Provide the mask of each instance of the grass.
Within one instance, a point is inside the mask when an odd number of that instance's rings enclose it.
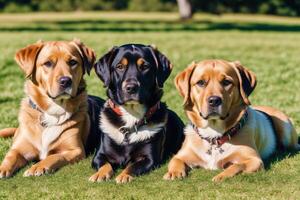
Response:
[[[173,80],[176,74],[194,60],[200,60],[210,58],[219,58],[231,60],[239,60],[246,66],[255,72],[258,78],[258,86],[250,98],[253,105],[267,105],[276,107],[286,112],[293,120],[297,130],[300,131],[300,108],[297,104],[300,100],[300,71],[299,64],[300,18],[290,18],[241,15],[212,16],[208,15],[197,15],[193,21],[181,23],[174,14],[153,13],[149,14],[131,13],[41,13],[43,14],[16,15],[0,14],[0,128],[17,126],[17,117],[20,101],[23,96],[23,88],[24,76],[13,59],[15,51],[39,39],[48,40],[69,40],[76,36],[97,52],[98,58],[112,46],[132,42],[136,43],[155,44],[168,56],[175,66],[173,71],[165,86],[165,93],[163,100],[187,122],[182,107],[182,101],[173,84]],[[77,164],[67,166],[53,174],[41,177],[23,178],[22,174],[28,166],[16,173],[15,177],[5,180],[0,180],[0,199],[88,199],[92,198],[103,199],[299,199],[300,193],[300,155],[290,152],[274,156],[268,163],[266,171],[250,175],[239,175],[220,184],[214,184],[210,179],[220,171],[193,170],[187,179],[171,182],[162,181],[162,177],[167,168],[166,164],[160,168],[146,175],[134,179],[132,183],[124,185],[118,185],[113,181],[95,184],[87,182],[88,178],[94,171],[90,168],[91,156]],[[93,73],[90,77],[86,77],[89,93],[103,97],[105,93],[101,83]],[[0,159],[2,160],[11,143],[12,139],[0,139]]]

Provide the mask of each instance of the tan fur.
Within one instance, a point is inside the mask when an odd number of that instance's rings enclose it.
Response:
[[[7,137],[10,137],[14,135],[17,129],[15,128],[7,128],[0,130],[0,137],[5,137],[3,138]]]
[[[117,176],[115,180],[116,180],[116,184],[117,182],[118,184],[131,182],[133,179],[133,175],[131,171],[130,172],[131,166],[130,164],[128,165],[127,165],[125,169]]]
[[[28,46],[18,51],[15,57],[16,61],[29,79],[25,81],[25,91],[26,97],[22,100],[18,118],[19,120],[19,126],[15,134],[12,146],[3,161],[0,167],[0,178],[11,176],[17,169],[22,167],[29,162],[33,160],[40,160],[25,172],[23,176],[39,176],[46,173],[52,172],[67,164],[76,162],[85,157],[84,145],[89,129],[89,118],[87,112],[87,95],[85,90],[77,95],[77,91],[85,87],[85,83],[83,77],[85,64],[92,65],[95,59],[93,51],[85,46],[78,40],[75,40],[70,42],[64,41],[40,42]],[[57,80],[62,76],[68,76],[72,78],[72,89],[69,94],[63,94]],[[39,110],[33,108],[29,103],[29,98],[36,104]],[[76,66],[70,66],[68,62],[72,59],[77,61]],[[53,66],[49,67],[45,66],[47,62],[51,62]]]
[[[105,164],[100,168],[99,169],[98,171],[89,178],[89,181],[94,182],[98,182],[110,180],[114,173],[114,172],[112,167],[110,163],[107,163]]]
[[[213,181],[221,181],[226,178],[231,177],[239,173],[252,173],[264,168],[261,155],[268,156],[275,150],[275,136],[271,134],[272,130],[271,126],[266,116],[256,110],[261,110],[271,117],[275,127],[275,131],[279,138],[282,145],[287,148],[299,149],[299,145],[297,142],[298,137],[294,128],[289,118],[281,112],[273,108],[267,107],[250,107],[250,102],[248,97],[254,89],[256,85],[256,78],[254,73],[244,67],[238,62],[230,62],[222,60],[206,60],[199,63],[193,63],[182,72],[175,77],[175,84],[180,93],[184,98],[185,111],[191,122],[196,125],[201,134],[207,133],[222,134],[235,125],[247,110],[249,116],[247,121],[243,128],[232,138],[221,146],[216,148],[206,141],[202,139],[192,127],[187,126],[185,130],[185,140],[180,150],[171,160],[168,167],[168,171],[163,178],[169,180],[185,177],[188,169],[195,167],[201,167],[211,169],[223,169],[225,170],[213,178]],[[210,110],[207,99],[211,96],[219,96],[222,100],[217,116],[210,116]],[[212,146],[213,155],[205,153]],[[228,80],[230,84],[223,84],[224,80]],[[218,152],[218,148],[224,150],[222,153]],[[204,86],[198,83],[204,83]],[[207,116],[206,120],[203,116]]]

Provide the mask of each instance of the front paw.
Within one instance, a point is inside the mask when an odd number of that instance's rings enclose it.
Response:
[[[113,174],[111,173],[103,173],[98,171],[98,172],[92,175],[89,179],[89,181],[93,182],[97,182],[108,181],[110,178],[111,180],[111,178]]]
[[[7,167],[2,165],[1,167],[0,165],[0,178],[7,178],[11,176],[12,176],[13,171]]]
[[[121,174],[117,176],[115,180],[117,181],[115,182],[119,184],[122,183],[127,183],[132,181],[133,179],[133,177],[131,175],[127,174]]]
[[[213,177],[212,181],[215,182],[221,182],[227,178],[227,176],[222,173],[219,174],[214,177]]]
[[[172,180],[185,178],[187,175],[185,171],[169,171],[164,175],[163,179],[166,180]]]
[[[52,170],[49,168],[38,163],[34,165],[30,168],[24,172],[23,176],[26,177],[35,176],[39,176],[53,172],[55,170]]]

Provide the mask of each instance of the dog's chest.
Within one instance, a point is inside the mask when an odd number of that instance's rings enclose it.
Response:
[[[47,113],[43,113],[41,120],[41,124],[45,127],[42,132],[41,137],[41,139],[38,146],[39,146],[39,157],[41,160],[46,158],[50,149],[49,147],[53,142],[59,138],[63,131],[62,124],[69,119],[72,115],[71,113],[67,112],[61,107],[52,105],[48,110]]]
[[[134,128],[134,123],[132,122],[137,122],[132,119],[128,120],[126,124],[122,127],[118,127],[111,123],[107,117],[106,114],[102,113],[101,115],[100,122],[100,127],[102,131],[106,134],[118,144],[123,144],[128,143],[130,144],[144,141],[149,139],[162,130],[166,123],[167,122],[163,122],[155,124],[146,124],[139,127]],[[122,128],[128,129],[127,128],[131,129],[129,133],[125,134],[122,130]]]
[[[225,158],[231,154],[236,148],[235,146],[229,143],[226,143],[220,146],[210,144],[208,141],[204,140],[203,139],[203,144],[201,147],[193,146],[192,147],[194,151],[197,155],[202,160],[201,165],[202,168],[213,170],[220,169],[220,162]]]
[[[54,142],[61,134],[63,130],[62,130],[61,126],[54,126],[56,125],[48,127],[47,127],[43,130],[41,139],[40,144],[40,152],[39,156],[41,160],[46,158],[48,154],[49,150],[49,148],[50,144]]]

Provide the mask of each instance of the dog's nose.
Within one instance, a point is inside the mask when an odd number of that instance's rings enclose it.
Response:
[[[66,88],[70,87],[72,84],[72,79],[70,77],[64,76],[60,78],[59,81],[59,85],[63,88],[65,89]]]
[[[222,104],[222,99],[220,97],[216,96],[211,96],[208,98],[208,102],[209,106],[214,107],[216,107]]]
[[[125,87],[126,92],[129,94],[135,94],[138,90],[138,84],[134,83],[128,83]]]

